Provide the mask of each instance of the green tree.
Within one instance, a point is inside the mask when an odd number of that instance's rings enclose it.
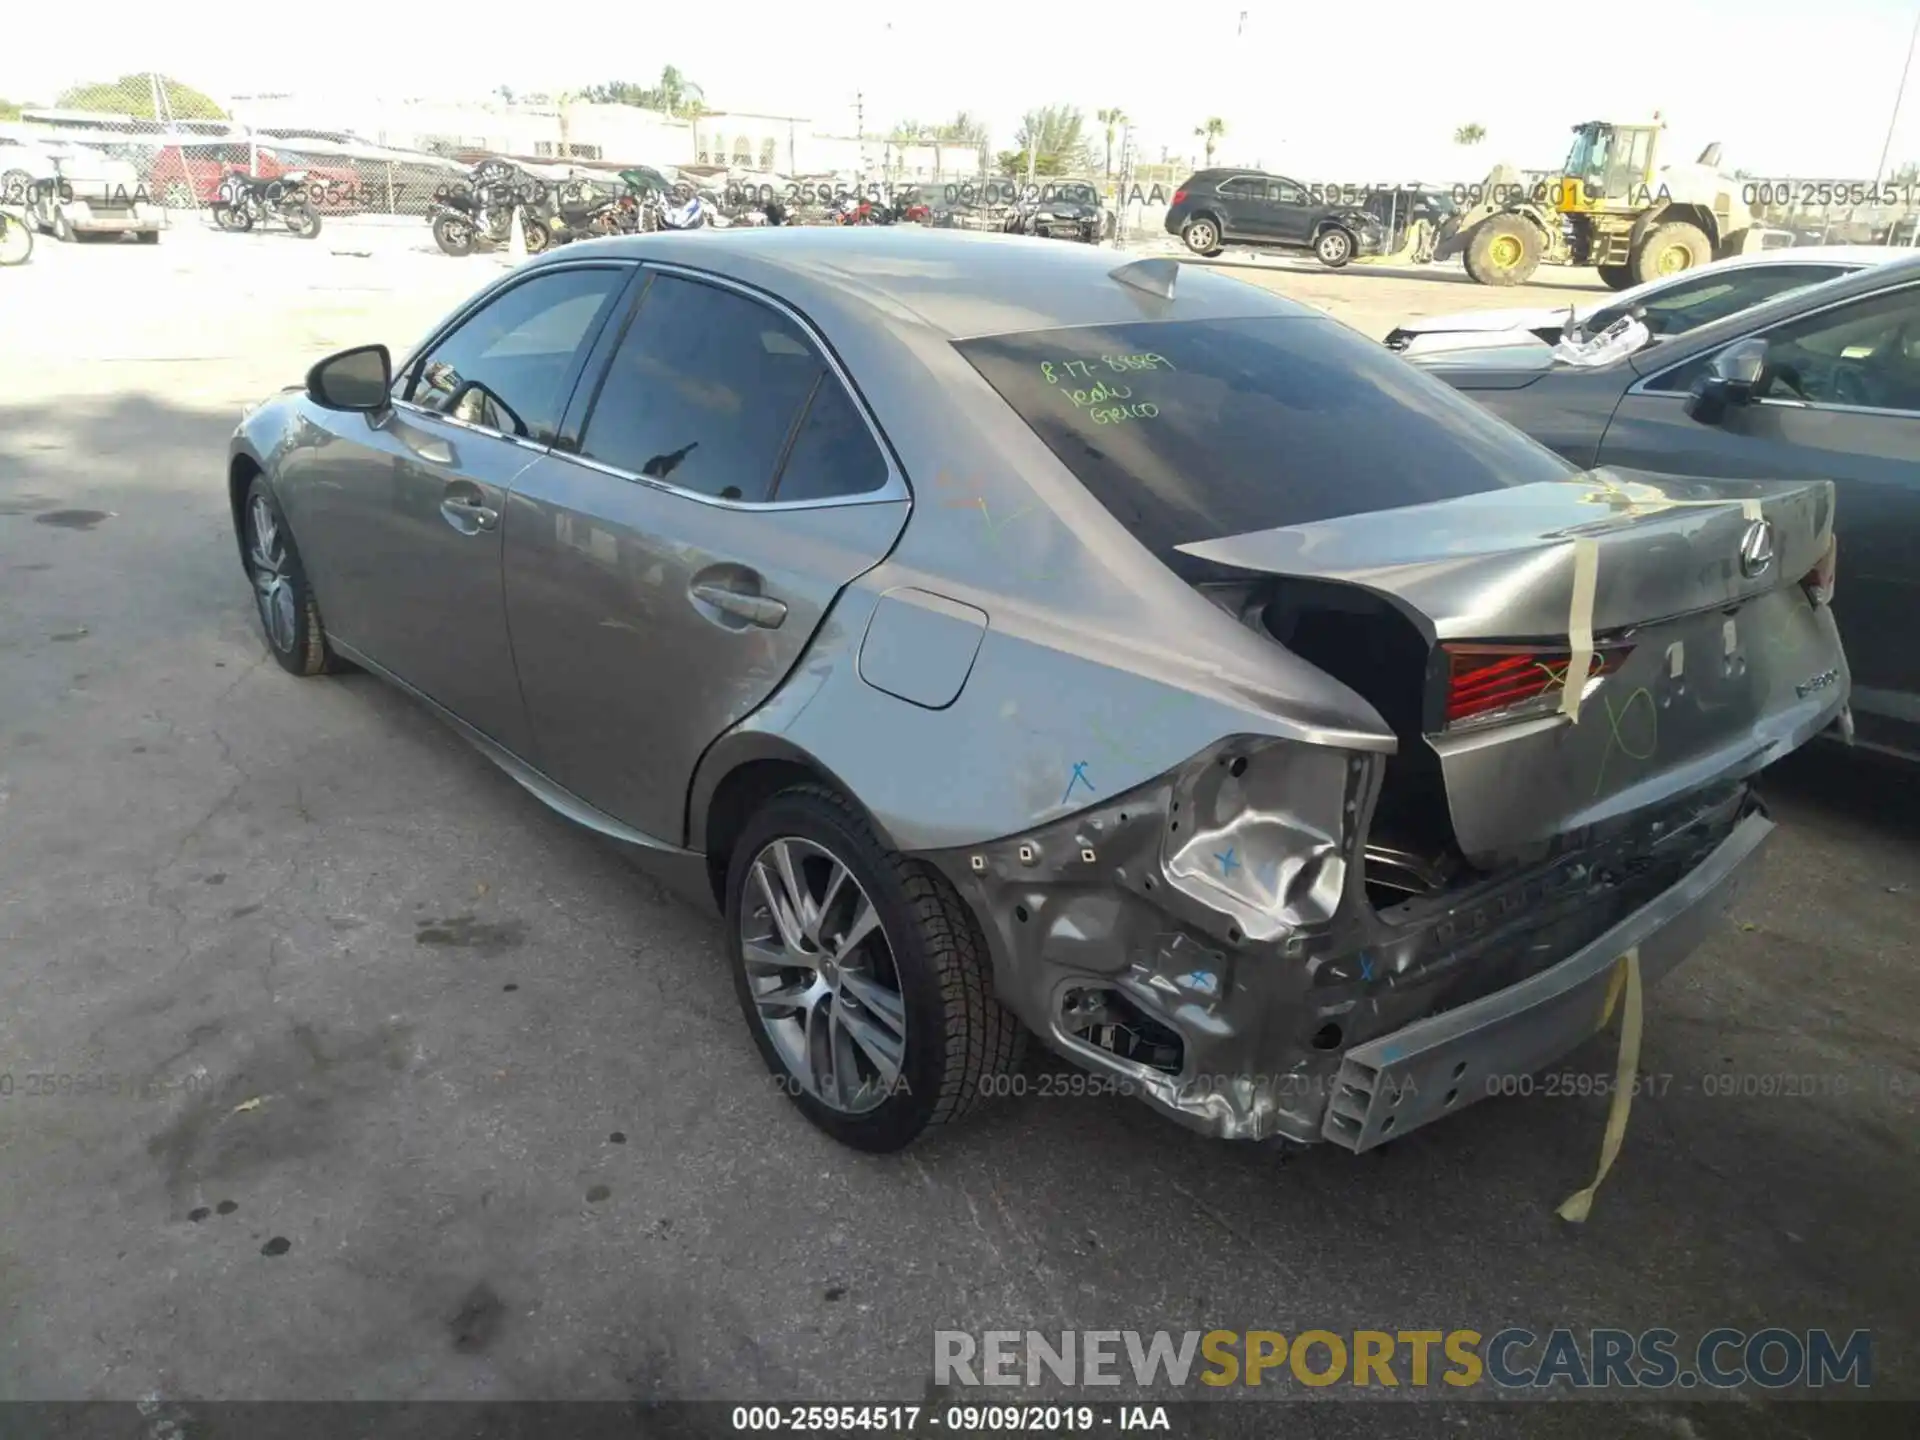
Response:
[[[706,112],[702,88],[689,80],[674,65],[663,66],[659,81],[654,86],[622,80],[587,86],[569,93],[573,97],[590,103],[627,105],[660,111],[685,118],[694,118]]]
[[[1028,167],[1028,152],[1024,148],[1018,151],[1003,151],[999,153],[996,163],[997,170],[1004,175],[1021,178],[1026,175]],[[1041,152],[1035,156],[1033,170],[1036,176],[1053,177],[1065,174],[1068,167],[1061,157]]]
[[[1477,123],[1469,123],[1457,127],[1453,134],[1453,143],[1463,146],[1471,146],[1479,143],[1487,136],[1484,127]]]
[[[1206,166],[1211,167],[1217,142],[1226,132],[1227,127],[1223,119],[1216,117],[1209,117],[1203,124],[1195,129],[1194,135],[1203,140]]]
[[[579,93],[582,100],[598,104],[619,104],[649,108],[653,93],[650,88],[635,82],[613,81],[605,84],[585,86]]]
[[[15,102],[0,98],[0,121],[17,120],[22,112],[31,102],[24,104]]]
[[[139,119],[156,120],[166,118],[155,114],[150,76],[144,73],[123,75],[113,82],[88,83],[73,87],[60,94],[55,102],[55,108],[126,114]],[[163,75],[158,80],[171,118],[224,120],[231,117],[208,95]]]
[[[1129,119],[1121,108],[1115,107],[1096,111],[1096,118],[1104,127],[1105,155],[1103,174],[1110,179],[1112,172],[1112,157],[1116,129],[1127,124]]]
[[[652,97],[647,107],[662,110],[671,115],[697,116],[705,111],[703,90],[699,85],[687,80],[675,66],[666,64],[663,68],[658,84],[647,93]]]
[[[1089,167],[1089,148],[1084,131],[1084,114],[1078,107],[1055,105],[1028,111],[1014,134],[1021,171],[1027,169],[1027,154],[1032,151],[1034,174],[1060,175],[1072,168]]]

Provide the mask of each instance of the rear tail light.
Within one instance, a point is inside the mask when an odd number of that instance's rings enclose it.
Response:
[[[1178,205],[1185,202],[1188,197],[1188,192],[1184,189],[1179,189],[1174,192],[1170,203],[1173,205]]]
[[[1835,589],[1837,569],[1837,537],[1830,537],[1827,547],[1815,565],[1801,580],[1801,584],[1809,598],[1815,606],[1824,606],[1830,603]]]
[[[1448,730],[1526,716],[1550,713],[1562,703],[1572,657],[1566,648],[1514,645],[1448,643],[1442,647],[1447,660],[1444,726]],[[1631,644],[1597,645],[1582,684],[1618,670],[1632,650]]]

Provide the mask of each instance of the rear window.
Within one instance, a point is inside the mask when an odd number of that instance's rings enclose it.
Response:
[[[1566,477],[1578,469],[1438,380],[1336,321],[1314,317],[1246,319],[1145,323],[1018,333],[957,341],[957,348],[1101,503],[1172,569],[1191,581],[1216,576],[1219,567],[1174,552],[1180,544],[1418,504]]]

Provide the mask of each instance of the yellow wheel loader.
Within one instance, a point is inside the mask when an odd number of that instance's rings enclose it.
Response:
[[[1742,196],[1742,182],[1720,170],[1720,143],[1709,144],[1694,164],[1659,165],[1660,123],[1646,125],[1591,121],[1573,127],[1574,142],[1560,175],[1528,187],[1511,167],[1497,166],[1482,187],[1472,187],[1440,236],[1434,257],[1442,261],[1458,254],[1472,279],[1491,286],[1524,284],[1541,264],[1594,266],[1610,288],[1621,289],[1761,247],[1771,232],[1759,227]]]

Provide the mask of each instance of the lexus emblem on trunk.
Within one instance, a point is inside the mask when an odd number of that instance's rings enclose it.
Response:
[[[1739,553],[1741,573],[1748,578],[1754,578],[1762,574],[1774,559],[1774,528],[1772,522],[1759,519],[1750,525],[1742,540]]]

